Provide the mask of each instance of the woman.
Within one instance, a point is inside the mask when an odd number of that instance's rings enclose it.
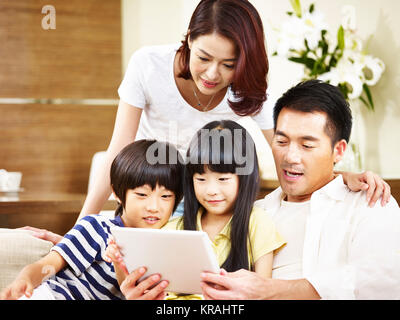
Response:
[[[262,22],[255,8],[247,1],[202,0],[196,8],[190,22],[188,31],[181,45],[161,46],[143,48],[133,54],[123,81],[118,91],[121,99],[118,109],[113,136],[107,151],[107,158],[92,191],[88,195],[80,216],[99,212],[110,193],[108,185],[108,174],[110,163],[121,148],[135,139],[148,138],[166,140],[176,144],[181,152],[185,153],[187,145],[197,130],[212,120],[230,119],[237,120],[244,115],[252,115],[259,113],[255,119],[269,141],[272,136],[272,118],[267,112],[268,107],[261,110],[266,97],[268,62],[264,44],[264,36]]]
[[[264,33],[261,18],[251,3],[244,0],[201,0],[192,16],[187,33],[181,45],[158,46],[142,48],[133,54],[124,78],[119,89],[120,101],[116,117],[114,131],[106,155],[106,159],[97,173],[93,188],[89,192],[79,217],[99,212],[111,193],[109,178],[110,165],[120,150],[128,144],[137,139],[150,139],[165,140],[177,145],[178,149],[184,154],[190,140],[197,130],[213,120],[237,120],[246,115],[252,116],[270,144],[273,135],[272,106],[266,106],[268,61],[264,43]],[[383,199],[389,199],[390,187],[375,174],[367,172],[363,174],[346,176],[347,183],[353,191],[369,188],[368,195],[374,204],[383,193]],[[38,236],[56,243],[62,237],[46,231],[40,231]]]

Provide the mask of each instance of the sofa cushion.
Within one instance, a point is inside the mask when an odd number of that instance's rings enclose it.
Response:
[[[40,259],[48,253],[53,245],[51,242],[36,238],[37,237],[32,236],[31,231],[26,230],[8,229],[0,228],[0,291],[13,281],[23,267]]]

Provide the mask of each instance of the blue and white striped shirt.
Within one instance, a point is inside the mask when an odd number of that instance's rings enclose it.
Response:
[[[102,257],[107,247],[107,239],[111,235],[110,226],[117,226],[124,227],[120,215],[113,219],[98,215],[90,215],[81,219],[64,237],[52,250],[58,252],[69,265],[46,282],[51,289],[56,299],[79,300],[116,300],[125,299],[120,291],[112,263],[105,262]]]

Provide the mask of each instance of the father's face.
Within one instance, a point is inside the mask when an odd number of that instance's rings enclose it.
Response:
[[[329,182],[334,178],[333,168],[334,162],[338,162],[341,158],[346,147],[346,142],[343,140],[338,142],[332,150],[331,138],[324,132],[327,116],[324,112],[307,113],[283,108],[278,117],[275,134],[273,139],[272,150],[275,162],[278,177],[282,188],[287,197],[287,201],[300,202],[309,200],[313,192],[319,189]]]

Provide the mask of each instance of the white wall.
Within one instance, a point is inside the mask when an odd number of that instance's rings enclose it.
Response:
[[[133,52],[139,48],[146,45],[152,45],[167,44],[181,41],[188,25],[191,13],[195,7],[196,3],[190,0],[122,0],[121,4],[122,12],[122,42],[123,52],[122,57],[124,71],[126,68],[130,57]]]
[[[361,142],[365,149],[365,167],[378,173],[384,177],[400,177],[400,131],[399,127],[400,121],[400,69],[399,59],[400,55],[400,21],[399,17],[400,7],[400,0],[373,0],[369,1],[361,0],[315,0],[316,8],[324,13],[333,33],[341,23],[341,10],[343,5],[353,5],[356,9],[358,33],[364,40],[373,35],[369,47],[370,53],[382,59],[386,65],[386,70],[378,84],[370,90],[373,94],[376,110],[373,114],[362,107],[361,128],[365,136]],[[179,42],[185,33],[192,12],[199,0],[122,0],[123,38],[123,65],[125,69],[132,52],[143,45]],[[253,0],[251,1],[258,10],[264,22],[269,55],[273,52],[275,37],[273,27],[278,26],[282,20],[286,18],[285,12],[291,9],[289,0]],[[301,79],[302,71],[301,66],[275,57],[270,57],[270,70],[269,77],[270,93],[278,96]],[[302,4],[308,7],[312,2],[303,0]]]

